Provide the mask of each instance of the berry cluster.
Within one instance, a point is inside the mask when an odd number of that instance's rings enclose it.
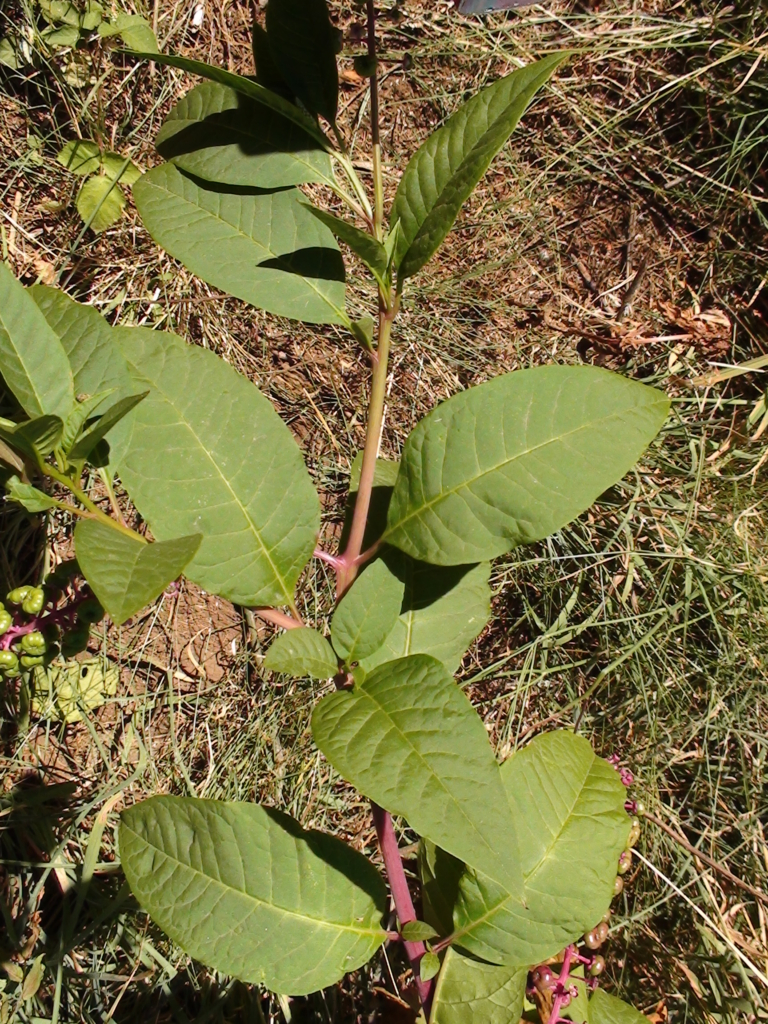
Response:
[[[86,585],[79,586],[75,579],[78,572],[77,564],[74,560],[59,565],[54,572],[48,575],[42,587],[24,586],[11,590],[0,605],[0,678],[14,678],[38,665],[46,665],[60,653],[65,658],[69,658],[86,649],[91,625],[99,621],[104,615],[104,610]]]

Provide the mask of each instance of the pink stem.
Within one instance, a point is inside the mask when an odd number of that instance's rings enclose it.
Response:
[[[342,560],[339,556],[335,556],[317,547],[314,551],[314,557],[329,564],[337,571],[342,568],[344,564]]]
[[[417,919],[404,870],[391,815],[381,807],[372,802],[373,819],[400,927]],[[402,941],[411,965],[419,994],[427,1019],[433,992],[433,982],[420,980],[419,964],[426,950],[424,942]]]
[[[568,992],[568,982],[569,978],[571,961],[575,951],[573,946],[569,946],[565,948],[563,964],[561,971],[555,986],[555,996],[553,1002],[552,1009],[549,1017],[548,1024],[558,1024],[562,1019],[559,1014],[563,1004],[563,998]]]
[[[302,623],[298,621],[292,616],[277,609],[266,607],[258,607],[253,609],[254,613],[264,620],[287,630],[301,627]]]

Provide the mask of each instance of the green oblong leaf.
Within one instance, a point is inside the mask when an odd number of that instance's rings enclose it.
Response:
[[[55,501],[46,494],[33,486],[22,482],[18,476],[13,475],[6,482],[6,495],[8,500],[18,503],[27,511],[33,514],[43,512],[55,507]]]
[[[312,715],[312,731],[317,745],[340,774],[366,795],[394,814],[404,815],[413,829],[469,864],[484,864],[484,870],[512,888],[521,884],[520,868],[516,855],[516,836],[497,765],[480,718],[440,662],[423,654],[388,663],[376,669],[351,691],[340,691],[324,697]]]
[[[313,137],[325,148],[331,150],[331,145],[313,118],[294,104],[254,80],[199,61],[172,54],[159,54],[144,52],[135,52],[132,56],[181,69],[229,87],[280,114],[300,127]]]
[[[208,966],[248,982],[262,984],[274,992],[301,996],[332,984],[370,959],[386,936],[379,923],[386,908],[386,891],[381,877],[365,857],[337,839],[315,831],[307,831],[285,814],[256,805],[171,797],[155,797],[122,812],[119,839],[122,866],[134,894],[153,920],[190,954]]]
[[[85,224],[98,234],[110,227],[118,221],[126,203],[125,194],[112,177],[99,174],[88,178],[80,188],[76,202],[78,213]]]
[[[320,521],[319,501],[296,442],[268,399],[249,381],[213,353],[185,343],[175,335],[143,328],[113,328],[113,338],[128,366],[134,391],[150,391],[131,414],[133,425],[129,449],[119,464],[119,473],[129,495],[159,541],[201,532],[204,541],[184,574],[210,592],[244,605],[291,604],[297,578],[313,552]]]
[[[388,258],[385,248],[376,238],[345,220],[307,203],[306,206],[314,216],[328,227],[336,237],[347,245],[369,268],[379,280],[383,281],[388,267]]]
[[[48,455],[59,443],[63,434],[64,423],[60,417],[52,415],[45,415],[19,425],[13,432],[13,437],[28,453],[33,454],[35,450],[42,456]]]
[[[119,35],[126,46],[133,50],[158,55],[159,49],[155,35],[148,21],[139,15],[120,12],[111,23],[103,22],[99,25],[99,36],[108,37]]]
[[[267,40],[274,63],[295,94],[310,112],[321,115],[332,124],[336,119],[339,83],[336,61],[337,35],[330,21],[325,0],[270,0],[267,6],[266,17]]]
[[[588,1006],[588,1016],[589,1024],[648,1024],[648,1018],[629,1004],[618,998],[610,995],[599,989],[590,998]]]
[[[394,549],[386,549],[380,558],[391,574],[403,584],[403,598],[399,614],[384,641],[373,653],[361,659],[361,667],[367,672],[384,662],[414,654],[427,654],[442,662],[451,675],[459,668],[464,654],[486,625],[491,613],[490,564],[485,562],[475,566],[440,567],[417,561]]]
[[[403,278],[413,275],[430,259],[452,227],[461,207],[511,134],[534,95],[569,54],[556,53],[512,73],[484,89],[460,108],[446,123],[426,140],[410,161],[399,184],[390,219],[392,224],[399,220],[401,233],[397,246],[398,275]]]
[[[450,947],[446,952],[435,990],[429,1024],[508,1024],[519,1021],[522,1014],[528,969],[493,965],[467,957]]]
[[[469,869],[463,876],[454,915],[454,939],[459,946],[488,961],[522,967],[545,961],[599,922],[611,902],[618,858],[626,843],[631,822],[624,809],[626,791],[615,769],[595,754],[587,740],[564,730],[541,735],[506,761],[500,771],[518,837],[519,853],[524,882],[522,903],[516,890],[508,894],[496,883]]]
[[[338,670],[338,663],[332,647],[320,633],[308,627],[300,627],[289,630],[274,640],[268,651],[264,661],[264,668],[269,671],[287,674],[297,678],[308,676],[313,679],[326,680],[335,676]]]
[[[156,599],[168,585],[179,577],[198,549],[202,539],[199,534],[151,544],[144,543],[95,520],[81,520],[75,528],[76,553],[80,568],[96,596],[116,625],[120,625]]]
[[[53,332],[30,294],[14,276],[6,263],[0,262],[0,374],[28,416],[37,417],[47,413],[66,418],[75,401],[73,380],[67,356],[57,335]]]
[[[165,164],[143,175],[132,192],[145,225],[156,242],[208,283],[271,313],[312,323],[347,323],[343,260],[331,232],[314,218],[299,199],[301,194],[295,189],[268,192],[202,182],[180,172],[173,164]]]
[[[492,559],[519,545],[542,539],[578,516],[633,466],[665,421],[670,402],[662,392],[597,367],[551,365],[506,374],[450,398],[417,424],[405,444],[383,539],[418,559],[442,566]]]
[[[130,396],[136,389],[130,375],[127,364],[114,340],[113,329],[94,307],[76,302],[60,290],[38,285],[32,287],[29,292],[51,328],[59,339],[67,356],[74,380],[75,394],[94,397],[110,392],[116,401]],[[109,430],[110,465],[117,465],[127,449],[132,431],[133,415],[129,414]],[[73,406],[72,428],[78,427],[76,422],[83,411],[79,406]],[[75,439],[65,429],[64,440],[70,443]]]
[[[57,155],[56,160],[74,175],[83,176],[99,172],[101,164],[101,153],[97,144],[90,140],[77,139],[67,142]]]
[[[334,183],[330,155],[306,131],[273,110],[267,109],[229,87],[215,82],[205,82],[195,87],[175,105],[159,131],[155,144],[161,155],[189,173],[210,181],[269,189],[311,182]]]
[[[378,650],[392,630],[400,612],[404,591],[404,583],[393,574],[382,560],[377,559],[362,572],[337,606],[331,622],[331,636],[333,645],[338,654],[349,663],[357,662]]]

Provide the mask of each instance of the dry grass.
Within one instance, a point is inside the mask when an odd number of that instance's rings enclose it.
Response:
[[[679,836],[753,887],[768,891],[765,719],[768,713],[764,448],[750,439],[744,421],[761,385],[755,373],[708,392],[689,383],[710,365],[764,352],[768,306],[767,188],[768,20],[755,3],[736,6],[627,0],[579,6],[559,2],[484,21],[458,18],[445,5],[408,1],[382,16],[383,127],[388,193],[420,139],[473,90],[531,56],[564,46],[580,51],[536,105],[468,205],[445,247],[409,294],[398,329],[383,448],[393,458],[415,420],[455,390],[520,365],[585,358],[661,384],[676,399],[670,423],[640,467],[576,525],[496,566],[495,620],[466,657],[461,677],[504,755],[544,726],[575,724],[605,753],[618,751],[637,776],[636,794]],[[262,679],[258,664],[269,630],[249,635],[233,610],[184,585],[123,632],[108,629],[93,645],[122,666],[119,695],[87,725],[66,727],[38,719],[21,735],[6,718],[2,756],[6,792],[0,885],[8,948],[25,968],[42,952],[48,969],[37,997],[14,1008],[18,1020],[278,1021],[288,1008],[202,971],[150,929],[113,870],[115,816],[123,802],[157,790],[271,802],[374,853],[366,806],[333,775],[312,745],[307,724],[317,687]],[[182,73],[138,66],[93,42],[79,56],[89,81],[74,86],[71,54],[43,54],[34,73],[4,74],[0,108],[0,212],[3,255],[26,281],[56,282],[118,323],[159,325],[223,355],[267,393],[299,439],[324,501],[326,542],[339,532],[349,464],[363,440],[367,368],[351,341],[340,333],[277,320],[216,293],[158,250],[132,210],[102,237],[82,232],[72,203],[76,182],[54,159],[61,144],[75,136],[100,137],[147,168],[156,162],[151,142],[167,110],[190,85]],[[768,952],[766,906],[650,823],[639,847],[643,857],[616,915],[609,956],[610,982],[656,1022],[764,1020]],[[164,45],[248,73],[250,4],[204,1],[202,25],[195,29],[194,9],[160,0],[155,9]],[[400,964],[381,961],[365,976],[290,1008],[294,1018],[339,1021],[395,1017],[398,1004],[369,990],[393,991]],[[26,518],[4,511],[1,573],[14,583],[33,575],[36,534]],[[366,93],[345,55],[344,117],[361,160],[366,159]],[[322,622],[329,609],[329,580],[316,562],[302,591],[306,618]],[[369,312],[373,293],[352,265],[352,309]],[[334,7],[351,54],[360,9]],[[13,0],[2,14],[17,26],[31,16],[25,0]],[[79,869],[90,843],[98,864],[87,887]],[[639,271],[638,287],[620,323],[615,316]],[[54,521],[50,539],[66,547],[66,529]],[[72,792],[44,790],[39,783],[73,783]]]

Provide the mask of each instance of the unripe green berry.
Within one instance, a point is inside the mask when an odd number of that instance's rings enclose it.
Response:
[[[22,609],[26,614],[33,615],[38,615],[43,609],[45,602],[45,596],[44,591],[40,588],[31,588],[28,594],[22,603]]]
[[[366,54],[355,56],[353,60],[353,66],[355,71],[359,76],[368,78],[372,77],[376,74],[377,64],[376,58]]]
[[[12,624],[13,620],[11,615],[3,608],[0,612],[0,635],[5,634]]]
[[[609,908],[601,918],[601,923],[609,924],[612,916],[612,912]]]
[[[617,869],[619,875],[624,875],[630,870],[632,862],[631,853],[629,849],[625,849],[620,856]]]
[[[588,949],[596,950],[602,944],[600,939],[599,930],[597,929],[592,929],[584,934],[584,942]]]
[[[643,801],[636,801],[635,808],[636,814],[641,817],[646,814],[647,808]]]
[[[94,624],[98,622],[103,618],[105,613],[103,608],[99,602],[94,598],[85,601],[77,608],[77,615],[79,622],[87,624]]]
[[[84,624],[80,624],[63,635],[61,641],[61,653],[65,658],[69,658],[86,650],[89,638],[89,627]]]
[[[33,588],[29,586],[21,586],[23,587],[16,588],[9,592],[6,599],[10,604],[20,605],[26,599]]]
[[[22,636],[20,643],[21,648],[29,655],[38,656],[45,653],[47,645],[45,638],[41,632],[37,631],[33,631]]]
[[[613,892],[614,897],[618,896],[623,890],[624,886],[623,880],[621,876],[617,875],[614,881],[614,885]]]
[[[19,667],[19,660],[16,654],[10,650],[0,650],[0,669],[6,676],[17,675]]]
[[[596,930],[599,939],[601,945],[607,940],[609,931],[608,924],[602,920],[595,930]]]
[[[22,668],[28,669],[45,663],[45,656],[22,655],[20,660]]]
[[[605,961],[603,957],[597,954],[594,958],[589,969],[589,973],[591,977],[598,977],[605,971]]]

